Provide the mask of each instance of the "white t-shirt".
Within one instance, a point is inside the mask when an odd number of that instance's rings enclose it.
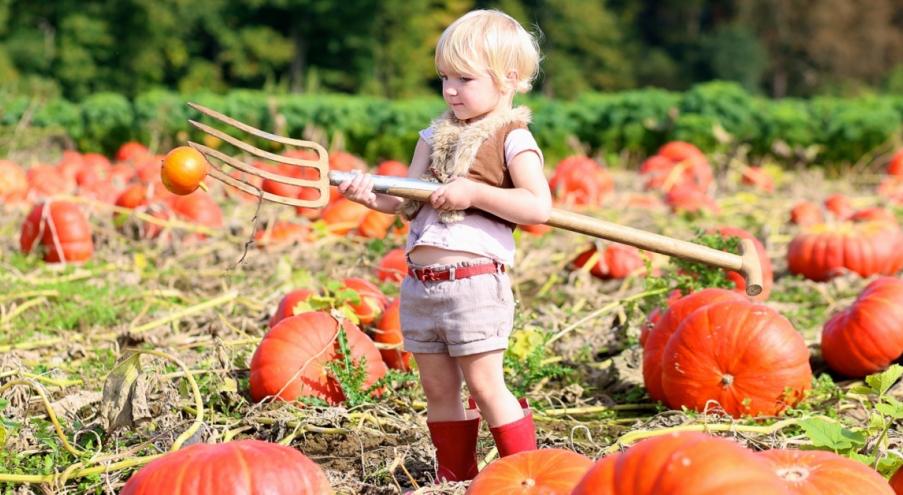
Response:
[[[467,213],[462,221],[449,224],[440,221],[438,213],[429,203],[425,203],[410,225],[410,230],[406,245],[406,254],[416,246],[427,245],[455,251],[469,252],[496,260],[509,266],[513,265],[515,248],[512,231],[507,225],[479,214]],[[506,137],[504,146],[506,162],[503,166],[507,166],[519,153],[532,151],[537,154],[542,165],[544,158],[530,130],[521,128],[512,130]],[[420,131],[420,136],[426,143],[431,145],[433,128],[431,127]]]

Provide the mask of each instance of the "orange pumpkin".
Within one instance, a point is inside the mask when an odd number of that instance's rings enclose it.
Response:
[[[791,223],[802,226],[806,226],[825,222],[820,208],[818,204],[808,201],[800,201],[794,205],[791,211],[790,219]]]
[[[46,202],[36,205],[23,223],[20,236],[20,248],[23,253],[28,253],[39,244],[44,254],[43,259],[48,262],[80,262],[88,260],[92,255],[94,249],[90,225],[87,219],[77,205],[66,202],[59,201],[55,202]]]
[[[640,167],[640,173],[644,178],[644,187],[648,190],[660,190],[667,193],[676,187],[701,191],[707,191],[712,182],[713,177],[711,168],[703,153],[692,144],[680,141],[672,141],[662,146],[655,155],[646,160]]]
[[[388,176],[407,177],[408,173],[408,166],[401,162],[393,160],[388,160],[380,163],[375,172],[378,175]]]
[[[677,294],[672,294],[668,307],[641,339],[643,343],[643,376],[648,395],[654,400],[664,402],[666,399],[662,383],[663,352],[669,341],[683,321],[696,310],[707,305],[725,301],[741,301],[745,299],[738,293],[718,288],[707,288],[682,297]]]
[[[276,311],[268,321],[268,325],[271,329],[282,320],[288,317],[298,314],[295,310],[296,305],[300,302],[305,301],[316,293],[310,289],[300,288],[289,292],[281,299]]]
[[[888,175],[895,176],[903,176],[903,149],[900,149],[893,154],[888,164],[886,171]]]
[[[265,494],[272,495],[329,495],[333,493],[328,480],[321,468],[298,450],[290,447],[258,440],[242,440],[216,444],[194,444],[177,451],[168,453],[143,467],[132,476],[121,491],[121,495],[157,495],[164,494],[221,495]]]
[[[275,325],[264,337],[253,355],[250,366],[250,395],[255,402],[271,396],[290,402],[300,397],[317,397],[333,405],[342,403],[345,397],[340,385],[329,371],[328,363],[342,359],[338,337],[340,327],[347,337],[351,362],[366,362],[364,387],[370,387],[386,374],[387,369],[372,341],[356,326],[346,319],[342,321],[341,328],[335,318],[325,312],[307,312],[299,315],[287,317]]]
[[[187,221],[211,228],[216,229],[223,227],[223,217],[221,209],[218,205],[208,193],[201,191],[197,191],[189,195],[175,197],[172,201],[172,208],[176,215]]]
[[[900,466],[890,480],[890,485],[894,490],[896,495],[903,495],[903,466]]]
[[[878,220],[859,223],[846,222],[840,225],[818,224],[806,228],[793,239],[788,246],[787,259],[789,271],[815,281],[824,281],[848,271],[854,272],[864,277],[875,275],[895,275],[903,265],[903,256],[898,246],[903,242],[903,233],[895,222]]]
[[[702,412],[713,403],[719,404],[729,414],[735,417],[746,415],[775,415],[800,401],[811,386],[812,375],[809,363],[809,352],[803,339],[786,318],[767,306],[745,301],[727,301],[704,306],[691,313],[678,327],[665,346],[662,357],[662,386],[667,406],[674,408],[686,407]]]
[[[597,251],[596,246],[592,245],[586,250],[579,254],[572,264],[577,268],[583,268],[595,254],[596,261],[590,270],[591,275],[604,280],[611,279],[624,279],[631,275],[641,272],[644,266],[644,258],[641,251],[635,247],[616,243],[612,243],[605,246],[600,254],[596,255]]]
[[[359,319],[361,324],[366,325],[372,323],[381,315],[388,305],[388,299],[377,286],[366,280],[359,278],[352,277],[346,278],[343,282],[343,286],[356,292],[359,296],[360,302],[349,305]]]
[[[699,189],[694,186],[683,184],[670,187],[665,197],[665,202],[673,212],[678,213],[682,212],[691,213],[708,212],[717,213],[719,209],[714,199],[703,190]]]
[[[377,279],[382,282],[388,281],[397,282],[401,282],[407,274],[407,265],[406,256],[404,248],[395,248],[386,253],[379,262],[376,271]]]
[[[165,155],[160,171],[160,175],[162,182],[167,189],[177,195],[186,195],[195,191],[208,173],[208,163],[202,154],[194,148],[187,146],[176,147]]]
[[[369,210],[357,227],[357,233],[366,238],[377,239],[383,239],[388,235],[390,227],[395,223],[396,215],[384,213],[376,210]]]
[[[601,164],[586,156],[570,156],[560,161],[556,166],[552,176],[549,180],[549,185],[555,202],[570,207],[599,206],[605,197],[613,188],[614,183],[610,174]]]
[[[774,191],[774,183],[772,178],[766,173],[762,167],[747,166],[743,169],[741,181],[743,184],[752,186],[765,192],[770,193]]]
[[[305,242],[309,235],[309,228],[305,225],[284,221],[277,221],[272,228],[261,228],[256,232],[254,237],[256,246],[261,249],[282,247],[288,245]]]
[[[399,345],[403,343],[400,320],[400,298],[395,298],[388,306],[380,319],[376,329],[373,334],[375,342],[391,345]],[[412,357],[412,353],[404,351],[401,347],[393,349],[380,349],[380,353],[384,361],[389,368],[407,371],[412,370],[410,362]]]
[[[344,235],[359,225],[371,210],[362,204],[354,202],[346,198],[342,198],[330,204],[323,210],[321,218],[327,224],[329,231],[337,235]]]
[[[14,203],[24,200],[28,191],[28,178],[26,172],[18,165],[10,161],[4,160],[0,160],[0,204],[7,203]]]
[[[883,370],[903,354],[903,280],[891,277],[880,277],[868,284],[849,307],[834,315],[825,323],[821,336],[821,345],[823,357],[830,368],[844,375],[858,378]]]
[[[527,225],[517,225],[523,231],[536,236],[541,236],[551,231],[552,227],[546,224],[531,224]]]
[[[824,207],[830,212],[839,220],[844,220],[850,217],[855,210],[849,198],[842,194],[834,194],[824,199]]]
[[[150,155],[150,150],[145,146],[139,142],[135,141],[130,141],[121,145],[118,149],[115,156],[116,160],[122,162],[127,161],[131,161],[137,158],[141,158]]]
[[[773,449],[758,452],[757,455],[767,460],[778,477],[783,480],[792,495],[858,495],[862,494],[877,495],[894,495],[894,491],[881,475],[861,462],[826,451],[786,449]]]
[[[733,441],[697,432],[682,432],[663,435],[643,440],[615,457],[604,457],[591,467],[573,492],[573,495],[777,495],[788,495],[788,490],[774,473],[766,460]]]
[[[26,173],[28,178],[29,188],[28,196],[32,199],[42,199],[50,196],[73,193],[75,187],[75,180],[66,176],[56,167],[48,165],[35,165],[28,169]]]
[[[493,461],[474,478],[465,495],[488,495],[509,494],[532,495],[568,495],[593,463],[590,459],[576,452],[557,448],[550,448],[521,452]]]
[[[363,171],[367,170],[367,165],[362,159],[350,153],[343,151],[337,151],[329,153],[329,167],[331,170],[346,171],[359,170]]]

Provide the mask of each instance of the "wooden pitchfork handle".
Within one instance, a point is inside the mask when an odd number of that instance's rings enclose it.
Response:
[[[353,178],[353,173],[328,170],[328,154],[325,148],[317,143],[280,136],[253,127],[195,103],[189,103],[190,107],[218,121],[257,137],[285,145],[306,148],[316,152],[317,159],[288,157],[265,151],[208,125],[193,120],[189,121],[191,125],[210,135],[230,144],[257,157],[316,172],[316,178],[297,178],[271,172],[255,166],[199,143],[189,142],[191,146],[205,154],[210,164],[209,175],[229,185],[268,201],[297,207],[322,208],[328,202],[328,184],[337,185]],[[754,296],[762,292],[762,273],[757,251],[752,240],[741,238],[739,255],[649,232],[554,208],[546,225],[634,246],[642,249],[691,260],[738,272],[745,278],[747,295]],[[439,184],[409,178],[373,176],[375,192],[426,202]],[[261,178],[293,186],[316,189],[320,193],[316,199],[306,199],[282,196],[266,192],[240,178],[233,177],[218,168],[217,162],[222,162],[232,168]]]
[[[634,246],[646,250],[699,262],[709,265],[741,273],[746,283],[746,293],[752,297],[762,292],[762,271],[758,253],[752,240],[741,238],[739,255],[698,244],[618,224],[560,209],[553,208],[549,219],[545,224],[554,227]],[[430,196],[441,184],[423,181],[415,179],[373,175],[374,192],[387,194],[420,201],[428,202]],[[356,174],[352,172],[329,171],[328,175],[330,184],[337,185],[354,178]]]

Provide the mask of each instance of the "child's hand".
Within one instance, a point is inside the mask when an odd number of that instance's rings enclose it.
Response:
[[[344,196],[349,199],[364,205],[372,209],[376,209],[376,195],[373,191],[373,182],[371,174],[362,174],[358,171],[355,171],[355,177],[351,180],[343,182],[337,186],[338,191]]]
[[[431,205],[437,210],[444,210],[448,211],[463,210],[471,207],[476,190],[476,183],[466,178],[460,177],[440,187],[431,194],[430,199]]]

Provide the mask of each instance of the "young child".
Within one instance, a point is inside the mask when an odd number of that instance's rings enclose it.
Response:
[[[518,224],[534,224],[547,222],[551,207],[550,192],[543,171],[543,156],[528,128],[530,113],[526,107],[511,107],[514,93],[528,91],[538,71],[539,53],[536,41],[516,20],[498,11],[477,9],[458,19],[443,32],[436,49],[435,63],[442,82],[443,97],[449,109],[420,134],[409,169],[409,176],[442,183],[426,204],[372,192],[372,177],[362,174],[340,185],[338,190],[348,198],[378,211],[399,213],[412,220],[406,248],[410,270],[401,287],[401,322],[405,349],[414,354],[427,402],[427,424],[437,452],[438,478],[454,481],[470,480],[478,473],[475,452],[481,414],[487,421],[501,456],[536,448],[535,429],[527,404],[514,397],[504,382],[503,357],[513,325],[514,301],[506,268],[514,262],[513,228]],[[462,378],[480,411],[464,408],[461,399]]]

